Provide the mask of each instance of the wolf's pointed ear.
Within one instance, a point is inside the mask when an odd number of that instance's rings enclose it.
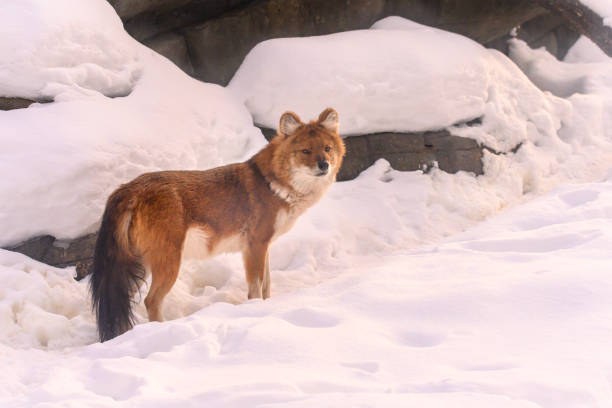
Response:
[[[279,126],[279,133],[287,137],[292,135],[302,124],[300,119],[294,112],[288,111],[281,116]]]
[[[331,108],[326,108],[320,115],[318,121],[320,125],[329,130],[333,132],[338,133],[339,128],[338,119],[338,114],[335,110]]]

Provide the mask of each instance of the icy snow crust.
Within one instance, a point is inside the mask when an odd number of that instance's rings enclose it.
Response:
[[[272,299],[246,301],[246,284],[239,254],[186,264],[164,305],[165,323],[147,323],[142,300],[134,312],[141,323],[127,333],[104,344],[98,344],[85,281],[75,282],[73,268],[57,269],[0,249],[0,406],[258,407],[377,406],[542,408],[606,407],[612,404],[609,376],[612,323],[612,286],[609,279],[612,240],[611,89],[605,73],[612,63],[562,63],[515,41],[512,58],[531,77],[531,81],[506,57],[484,50],[462,38],[434,30],[440,41],[486,60],[488,86],[482,126],[449,128],[502,149],[523,142],[516,154],[485,154],[485,176],[395,171],[382,159],[353,181],[334,184],[327,195],[272,246]],[[166,60],[139,46],[121,31],[111,16],[87,27],[115,27],[117,47],[133,47],[140,72],[127,97],[111,99],[93,85],[89,93],[57,93],[66,97],[63,102],[0,114],[0,171],[11,176],[0,179],[0,237],[5,243],[43,230],[69,237],[95,226],[108,192],[141,171],[163,168],[204,168],[246,157],[263,143],[262,135],[253,127],[247,110],[223,88],[196,82],[184,76]],[[376,25],[386,38],[411,36],[431,39],[429,31],[402,20],[390,19]],[[50,29],[64,31],[84,12],[108,9],[105,0],[89,1],[66,12],[66,26],[55,20]],[[44,2],[21,1],[23,9],[6,20],[43,19]],[[442,57],[442,66],[413,80],[424,83],[443,75],[462,81]],[[433,116],[428,93],[412,95],[423,103],[414,107],[413,116]],[[332,82],[321,82],[316,102],[326,104]],[[351,48],[365,33],[347,34],[341,50]],[[357,123],[359,119],[345,110],[340,122]],[[460,111],[459,105],[443,105],[449,118]],[[309,120],[310,112],[287,105]],[[362,76],[368,85],[380,72]],[[389,100],[381,106],[403,112]],[[433,40],[428,53],[435,54],[439,44]],[[82,48],[87,48],[92,38],[83,36]],[[279,86],[277,94],[293,91]],[[282,57],[266,64],[284,63]]]

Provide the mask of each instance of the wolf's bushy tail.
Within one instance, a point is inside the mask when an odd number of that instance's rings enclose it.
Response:
[[[144,280],[145,276],[145,271],[138,256],[134,255],[130,247],[129,230],[132,217],[132,209],[127,199],[116,192],[108,200],[96,244],[92,272],[90,280],[90,290],[92,298],[92,307],[96,315],[99,337],[102,342],[109,340],[129,330],[134,324],[134,318],[132,310],[132,297]]]

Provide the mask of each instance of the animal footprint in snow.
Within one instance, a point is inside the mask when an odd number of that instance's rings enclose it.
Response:
[[[302,327],[323,328],[336,326],[340,321],[337,317],[325,312],[312,308],[302,308],[287,312],[282,317],[291,324]]]
[[[344,362],[340,363],[342,366],[350,368],[369,373],[374,373],[378,371],[379,371],[379,365],[377,362],[369,361],[366,361],[362,362]]]
[[[599,196],[599,192],[594,190],[579,190],[565,193],[560,195],[559,198],[569,206],[574,207],[585,204],[592,201],[596,200]]]
[[[407,346],[414,347],[432,347],[436,346],[440,344],[445,340],[445,335],[437,333],[417,332],[405,332],[400,334],[399,339],[401,343]]]

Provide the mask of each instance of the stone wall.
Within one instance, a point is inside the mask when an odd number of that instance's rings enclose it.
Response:
[[[563,18],[553,14],[546,13],[538,16],[522,24],[516,31],[516,37],[528,43],[531,48],[536,48],[545,47],[552,55],[556,56],[559,60],[563,59],[571,47],[579,39],[579,34],[571,30]],[[511,36],[507,34],[484,45],[490,48],[495,48],[506,54],[508,53],[508,40]]]

